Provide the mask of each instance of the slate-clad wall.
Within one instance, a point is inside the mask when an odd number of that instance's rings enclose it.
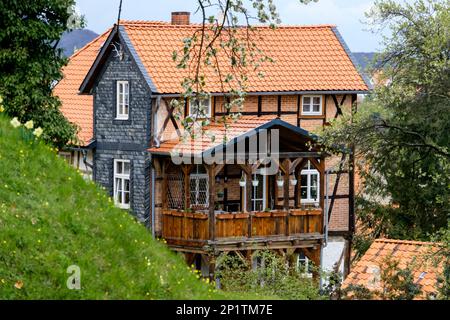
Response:
[[[130,189],[131,211],[138,219],[150,226],[151,221],[150,214],[150,200],[151,195],[150,188],[151,178],[150,174],[151,162],[150,154],[146,151],[149,145],[151,129],[151,93],[136,64],[127,49],[123,47],[125,52],[124,59],[120,59],[114,50],[109,55],[100,73],[94,86],[94,134],[96,141],[96,148],[94,164],[94,179],[108,190],[113,196],[113,165],[114,159],[122,159],[131,160]],[[130,107],[129,120],[116,120],[116,81],[129,81],[130,89]]]

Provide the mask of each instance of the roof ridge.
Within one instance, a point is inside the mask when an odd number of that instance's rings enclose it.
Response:
[[[202,23],[194,23],[178,25],[171,24],[171,23],[166,21],[152,20],[120,20],[120,25],[141,26],[159,26],[172,28],[176,29],[181,28],[190,28],[202,26]],[[299,24],[279,24],[281,25],[276,25],[275,29],[302,29],[325,28],[334,28],[338,26],[332,24],[307,24],[303,25]],[[269,25],[261,24],[251,25],[251,27],[259,29],[268,29],[273,28]],[[248,26],[243,25],[237,27],[244,28]]]
[[[84,46],[72,54],[68,59],[69,61],[76,57],[82,52],[89,48],[90,46],[96,42],[101,38],[107,34],[110,33],[113,28],[113,26],[103,33],[99,35],[89,42]]]
[[[380,243],[391,243],[402,244],[406,244],[415,245],[413,244],[420,245],[436,245],[435,243],[431,242],[420,241],[412,240],[391,239],[385,238],[381,238],[379,239],[375,239],[375,242]]]

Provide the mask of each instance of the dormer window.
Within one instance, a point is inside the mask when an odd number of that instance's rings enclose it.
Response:
[[[117,100],[116,115],[116,119],[121,120],[128,120],[129,118],[129,82],[127,81],[117,81]]]
[[[302,115],[322,115],[322,96],[317,96],[307,95],[302,97]]]
[[[191,99],[189,105],[189,116],[195,119],[211,118],[211,98],[204,98],[202,99]]]

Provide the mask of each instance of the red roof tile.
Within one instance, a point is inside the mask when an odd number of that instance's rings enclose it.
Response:
[[[248,72],[248,92],[309,91],[368,90],[367,86],[353,64],[350,58],[333,30],[333,26],[325,25],[318,26],[280,26],[275,29],[263,26],[257,27],[252,39],[263,52],[275,62],[264,62],[258,70],[265,74],[265,78],[260,78],[255,71]],[[197,25],[172,25],[168,23],[162,23],[123,21],[123,25],[142,62],[159,93],[178,93],[182,91],[181,81],[188,75],[187,71],[178,69],[172,59],[173,51],[180,50],[183,46],[182,40],[190,36],[201,27]],[[211,68],[204,71],[208,79],[206,90],[210,92],[218,92],[222,91],[217,77]],[[221,66],[225,69],[229,64],[228,60],[219,55]]]
[[[79,50],[71,56],[67,65],[62,70],[63,74],[63,78],[54,88],[53,94],[61,99],[61,111],[70,122],[77,124],[80,128],[78,138],[82,145],[87,145],[93,138],[93,97],[90,95],[78,95],[80,85],[88,72],[99,52],[100,48],[107,38],[110,31],[109,30],[98,37]]]
[[[181,154],[184,156],[196,156],[212,148],[222,144],[247,133],[275,119],[274,116],[263,116],[259,117],[253,116],[241,116],[237,121],[231,124],[228,124],[226,129],[223,123],[213,122],[207,126],[203,127],[201,131],[192,139],[191,138],[184,140],[180,139],[176,139],[165,141],[157,148],[155,147],[148,150],[153,153],[166,154],[173,152]]]
[[[421,285],[422,294],[419,298],[424,298],[428,295],[436,293],[437,276],[443,272],[443,264],[435,265],[431,259],[427,259],[428,255],[437,250],[437,245],[430,242],[409,241],[403,240],[377,239],[371,246],[363,257],[359,260],[345,280],[343,286],[344,288],[350,285],[360,285],[372,290],[381,290],[381,284],[377,281],[379,270],[383,266],[383,262],[386,258],[391,256],[395,260],[399,262],[399,268],[411,267],[414,278],[414,282]]]

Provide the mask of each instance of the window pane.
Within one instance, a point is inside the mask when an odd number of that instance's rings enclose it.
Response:
[[[117,174],[121,174],[123,173],[122,166],[123,163],[119,161],[117,162],[116,163],[116,172]]]
[[[311,98],[309,97],[304,97],[303,100],[303,104],[309,104],[307,105],[311,104]]]
[[[320,112],[320,105],[313,105],[313,112]]]
[[[124,169],[123,173],[129,175],[130,173],[130,163],[128,162],[124,162],[123,165],[124,165]]]
[[[313,99],[313,103],[316,105],[320,105],[320,99],[321,101],[320,97],[314,97]]]
[[[317,187],[318,185],[318,176],[317,174],[313,174],[312,176],[311,174],[311,184],[313,187]]]
[[[302,174],[301,177],[301,185],[302,187],[306,187],[307,185],[307,175]]]
[[[130,194],[129,192],[125,192],[124,197],[124,203],[122,204],[129,204],[130,202]]]
[[[124,182],[124,190],[126,191],[130,191],[130,181],[127,179],[125,179]]]
[[[311,187],[310,194],[311,192],[311,199],[316,200],[317,200],[318,196],[317,189],[317,187]]]
[[[301,187],[301,198],[303,199],[307,199],[307,187]]]

